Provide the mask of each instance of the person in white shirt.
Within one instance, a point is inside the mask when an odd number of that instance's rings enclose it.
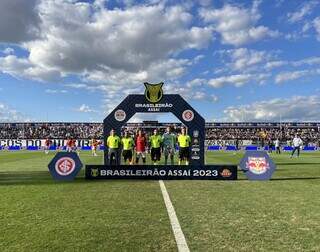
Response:
[[[274,143],[275,144],[276,154],[281,154],[280,146],[280,142],[278,138],[277,138]]]
[[[292,144],[294,149],[293,150],[291,154],[291,158],[292,158],[295,152],[296,150],[297,152],[297,157],[299,157],[300,153],[300,147],[302,146],[303,142],[300,137],[298,137],[297,133],[293,139]]]

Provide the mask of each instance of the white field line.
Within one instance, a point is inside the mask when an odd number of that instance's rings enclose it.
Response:
[[[161,190],[170,220],[171,225],[175,238],[177,246],[179,252],[188,252],[190,251],[185,238],[175,211],[164,183],[161,179],[159,182]]]

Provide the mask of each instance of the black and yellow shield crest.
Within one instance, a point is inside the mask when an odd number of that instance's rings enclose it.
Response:
[[[146,88],[145,91],[145,96],[148,101],[152,103],[156,103],[160,101],[161,100],[163,96],[163,92],[162,87],[164,83],[162,82],[157,84],[153,84],[145,82],[144,84]]]
[[[99,175],[99,171],[96,167],[96,169],[91,169],[91,176],[93,177],[97,177]]]

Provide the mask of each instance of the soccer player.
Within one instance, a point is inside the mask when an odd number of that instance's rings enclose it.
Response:
[[[73,142],[72,138],[69,137],[67,140],[66,147],[66,151],[68,152],[72,152],[73,150]]]
[[[279,138],[277,138],[274,143],[275,144],[276,154],[281,154],[280,146],[280,142]]]
[[[134,142],[133,138],[130,135],[129,137],[128,131],[125,131],[124,136],[121,141],[122,143],[123,151],[122,149],[122,153],[124,160],[125,165],[127,161],[128,160],[130,165],[132,165],[133,154]]]
[[[93,156],[97,156],[97,153],[96,152],[98,147],[101,143],[101,142],[96,140],[96,139],[93,138],[90,142],[92,153]]]
[[[107,139],[108,155],[109,164],[112,165],[119,165],[120,163],[119,150],[121,142],[120,138],[116,134],[114,129],[113,128],[110,132],[110,134]]]
[[[152,160],[154,165],[157,165],[157,161],[160,161],[161,157],[161,153],[162,137],[158,134],[158,130],[156,129],[155,129],[152,136],[150,136],[149,140],[151,148],[151,160]]]
[[[168,161],[168,157],[170,156],[171,165],[175,164],[174,163],[174,157],[176,142],[176,136],[175,134],[171,132],[171,127],[167,127],[165,132],[162,137],[163,149],[164,154],[165,158],[165,165],[167,165]]]
[[[189,166],[190,150],[191,139],[190,137],[186,132],[186,128],[184,127],[181,128],[181,133],[178,137],[179,153],[179,165],[181,165],[181,162],[185,160],[187,166],[188,164]]]
[[[76,143],[76,139],[71,139],[72,151],[76,152],[79,156],[80,154],[80,150],[77,145]]]
[[[292,158],[295,152],[296,150],[297,152],[297,157],[299,157],[300,153],[300,147],[302,146],[303,142],[300,137],[299,138],[297,134],[296,134],[292,141],[293,148],[294,148],[291,154],[291,157],[289,158]]]
[[[48,137],[45,141],[45,145],[44,150],[45,148],[45,154],[48,154],[50,149],[50,147],[52,143],[52,142]]]
[[[143,164],[147,163],[146,162],[146,150],[147,140],[146,136],[142,133],[142,130],[138,130],[138,133],[135,139],[135,145],[136,155],[136,159],[135,161],[137,165],[139,162],[140,156],[142,159]]]

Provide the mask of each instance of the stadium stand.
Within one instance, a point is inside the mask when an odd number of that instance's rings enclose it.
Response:
[[[313,150],[320,145],[320,123],[206,123],[206,146],[210,147],[210,150],[217,150],[222,147],[228,150],[232,150],[242,146],[247,146],[247,149],[253,149],[259,146],[263,147],[268,145],[268,141],[273,141],[278,138],[281,142],[282,146],[285,146],[284,150],[291,150],[291,141],[296,133],[302,138],[305,146],[305,150]],[[0,123],[0,139],[66,139],[70,137],[80,140],[93,138],[102,139],[103,131],[103,127],[102,123],[73,123],[52,122],[48,123]],[[155,128],[159,128],[161,133],[168,125],[172,126],[177,133],[182,124],[180,123],[160,123],[157,121],[145,121],[141,123],[127,123],[124,128],[133,134],[140,127],[149,134]],[[51,147],[56,149],[56,146]]]

